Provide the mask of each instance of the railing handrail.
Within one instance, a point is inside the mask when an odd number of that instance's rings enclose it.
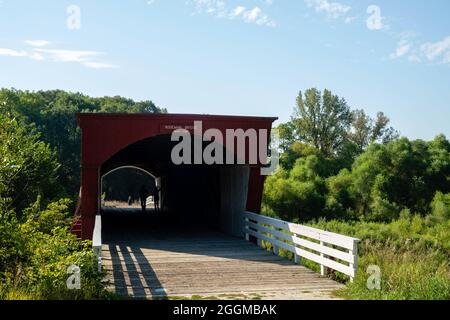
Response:
[[[326,242],[334,245],[338,245],[344,248],[348,249],[352,249],[354,241],[360,241],[359,239],[323,230],[303,225],[293,223],[270,217],[257,214],[250,212],[244,212],[245,217],[250,219],[254,218],[270,225],[273,225],[281,229],[292,232],[297,234]],[[327,242],[327,240],[333,241],[333,243]],[[343,240],[341,241],[336,241],[335,239]]]
[[[95,256],[96,255],[98,266],[98,271],[101,272],[102,264],[102,222],[101,215],[97,215],[95,221],[95,225],[93,234],[92,245]]]
[[[248,240],[249,236],[253,236],[260,241],[263,240],[271,243],[274,247],[274,251],[278,254],[278,248],[282,248],[295,254],[297,263],[302,257],[320,264],[321,268],[321,274],[325,276],[325,268],[330,268],[348,275],[352,280],[355,275],[357,268],[357,246],[359,239],[338,234],[273,218],[249,212],[244,212],[243,216],[245,220],[245,227],[244,231]]]

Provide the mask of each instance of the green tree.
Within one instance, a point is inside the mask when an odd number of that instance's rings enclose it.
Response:
[[[323,176],[328,174],[330,170],[330,164],[328,160],[319,155],[311,155],[297,160],[292,170],[286,170],[282,169],[272,176],[268,177],[264,191],[264,206],[265,210],[286,220],[292,220],[294,219],[302,221],[318,217],[323,211],[325,204],[326,185]]]
[[[280,165],[285,169],[290,170],[294,167],[295,163],[299,158],[303,158],[307,157],[311,155],[319,155],[320,151],[314,147],[308,144],[297,141],[295,141],[280,156]]]
[[[323,95],[318,89],[313,88],[305,91],[305,93],[300,92],[297,98],[297,105],[294,116],[292,120],[295,130],[294,134],[302,141],[310,144],[319,150],[326,156],[333,156],[346,139],[346,134],[351,124],[352,117],[350,109],[345,100],[335,95],[330,91],[325,89]]]
[[[22,124],[12,115],[8,112],[1,110],[0,115],[0,206],[4,213],[14,209],[20,211],[36,201],[37,196],[41,196],[45,199],[53,199],[59,195],[59,186],[57,182],[57,173],[59,166],[54,152],[43,142],[39,140],[39,136],[34,130],[32,126],[26,126]]]
[[[349,140],[357,146],[359,153],[363,152],[368,145],[372,143],[387,143],[396,139],[400,136],[397,131],[391,127],[389,127],[390,119],[381,112],[378,113],[375,120],[368,116],[362,109],[352,111],[352,121],[351,130],[349,130],[348,135]]]
[[[398,138],[398,132],[389,126],[390,120],[380,111],[374,120],[362,110],[351,111],[344,99],[332,94],[329,90],[325,89],[323,93],[313,88],[300,93],[297,98],[297,106],[290,121],[279,125],[277,129],[280,134],[281,165],[286,169],[291,169],[298,158],[303,156],[299,150],[299,143],[311,146],[325,157],[335,160],[335,173],[344,168],[350,168],[355,159],[372,143],[380,143],[385,144]]]

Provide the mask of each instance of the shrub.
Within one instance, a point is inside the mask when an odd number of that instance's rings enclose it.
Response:
[[[437,192],[430,206],[431,206],[432,213],[434,216],[439,218],[443,220],[447,220],[450,219],[450,193],[448,194],[444,194],[440,192]]]
[[[69,203],[66,199],[49,204],[43,212],[36,212],[36,206],[24,211],[31,216],[24,222],[19,222],[13,214],[10,219],[6,219],[4,215],[0,215],[0,299],[96,299],[105,298],[109,296],[105,290],[102,281],[103,274],[98,272],[97,265],[90,242],[81,242],[69,232],[67,224],[67,207]],[[81,290],[68,290],[66,282],[69,276],[67,269],[71,264],[79,267],[81,271]]]

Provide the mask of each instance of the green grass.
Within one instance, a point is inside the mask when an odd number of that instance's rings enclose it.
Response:
[[[353,283],[347,282],[346,288],[337,292],[338,296],[349,299],[406,300],[450,300],[450,221],[437,220],[432,217],[406,216],[387,224],[379,223],[327,221],[323,220],[309,224],[315,227],[359,238],[361,242],[359,246],[359,269]],[[372,265],[379,267],[381,272],[381,288],[370,290],[367,283],[371,274],[367,273],[368,267]],[[317,271],[317,266],[308,264],[308,266]],[[338,276],[337,280],[344,280]]]
[[[361,263],[359,272],[353,283],[349,283],[345,289],[338,293],[342,297],[358,299],[409,300],[450,300],[450,278],[448,258],[446,262],[439,252],[426,251],[420,252],[406,249],[402,251],[395,248],[394,246],[375,245],[367,249],[368,251],[361,259]],[[367,284],[369,275],[366,272],[368,265],[376,265],[380,267],[381,273],[381,289],[369,290]]]

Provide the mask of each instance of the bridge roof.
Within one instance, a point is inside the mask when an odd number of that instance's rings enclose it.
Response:
[[[78,113],[77,117],[79,125],[82,126],[85,120],[92,119],[122,119],[126,120],[135,119],[158,120],[175,121],[192,121],[201,120],[205,121],[246,122],[255,123],[259,122],[272,123],[279,119],[276,117],[247,116],[229,115],[196,114],[182,114],[160,113]]]

